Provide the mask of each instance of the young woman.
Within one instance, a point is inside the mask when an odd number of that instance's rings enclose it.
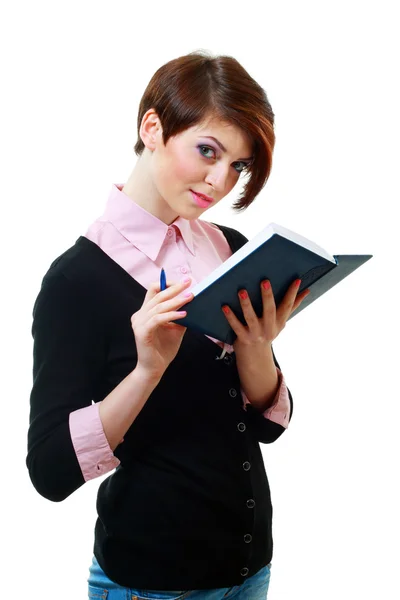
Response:
[[[43,280],[33,311],[34,362],[27,463],[35,490],[52,501],[61,501],[90,479],[116,469],[99,487],[93,559],[88,582],[90,598],[142,598],[210,600],[266,598],[269,583],[272,552],[272,509],[268,482],[259,443],[273,443],[287,428],[292,412],[292,399],[272,350],[272,344],[308,291],[297,294],[299,281],[292,282],[282,303],[276,308],[269,281],[260,282],[264,313],[258,318],[244,289],[239,291],[245,326],[227,306],[222,308],[237,337],[232,347],[178,325],[192,296],[189,290],[248,240],[238,231],[201,219],[207,209],[221,201],[245,174],[244,194],[233,204],[238,212],[248,207],[268,180],[274,143],[273,112],[264,91],[234,58],[197,52],[170,61],[155,72],[140,102],[135,150],[139,158],[126,184],[113,184],[105,211],[76,243],[53,262]],[[160,291],[160,268],[167,272],[167,289]]]

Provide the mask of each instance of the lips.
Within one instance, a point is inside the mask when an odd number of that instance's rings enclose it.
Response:
[[[208,207],[212,202],[214,200],[207,196],[193,192],[194,191],[190,190],[191,193],[193,198],[197,205],[203,208],[204,208]]]

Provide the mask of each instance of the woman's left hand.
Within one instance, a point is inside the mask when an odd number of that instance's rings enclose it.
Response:
[[[263,311],[260,319],[255,312],[246,290],[241,290],[238,295],[243,313],[247,326],[243,325],[227,305],[222,306],[225,315],[229,323],[237,336],[233,344],[234,349],[238,346],[270,346],[274,340],[284,328],[289,317],[293,311],[297,309],[306,296],[311,292],[308,288],[297,295],[302,280],[297,279],[289,287],[283,299],[277,309],[270,284],[268,280],[261,282],[261,288]]]

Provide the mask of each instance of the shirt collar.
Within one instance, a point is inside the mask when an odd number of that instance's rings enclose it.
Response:
[[[167,235],[168,230],[172,225],[178,228],[185,243],[192,255],[195,255],[191,225],[189,220],[179,217],[169,226],[137,204],[121,190],[124,186],[123,182],[122,184],[113,184],[109,196],[104,213],[101,219],[111,222],[118,231],[136,247],[145,254],[152,260],[155,261],[159,253]]]

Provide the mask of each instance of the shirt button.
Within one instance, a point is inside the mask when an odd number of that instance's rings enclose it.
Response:
[[[237,396],[237,392],[236,389],[232,388],[229,390],[229,394],[231,397],[235,397]]]
[[[232,360],[233,360],[231,356],[228,354],[226,355],[225,355],[224,359],[223,359],[226,364],[231,364]]]
[[[255,501],[252,499],[248,499],[246,503],[248,508],[254,508],[255,504]]]
[[[248,534],[247,533],[244,537],[245,544],[246,543],[250,543],[252,540],[252,535]]]
[[[246,471],[250,470],[251,466],[250,462],[247,461],[243,463],[243,469]]]
[[[173,234],[173,233],[172,229],[168,229],[167,234],[170,238]]]
[[[181,273],[187,273],[187,268],[185,267],[181,267],[180,269]]]
[[[242,422],[240,422],[237,426],[237,427],[240,432],[244,432],[246,429],[246,425]]]
[[[240,572],[240,575],[244,577],[245,576],[249,573],[249,569],[246,567],[247,568],[242,568]]]

